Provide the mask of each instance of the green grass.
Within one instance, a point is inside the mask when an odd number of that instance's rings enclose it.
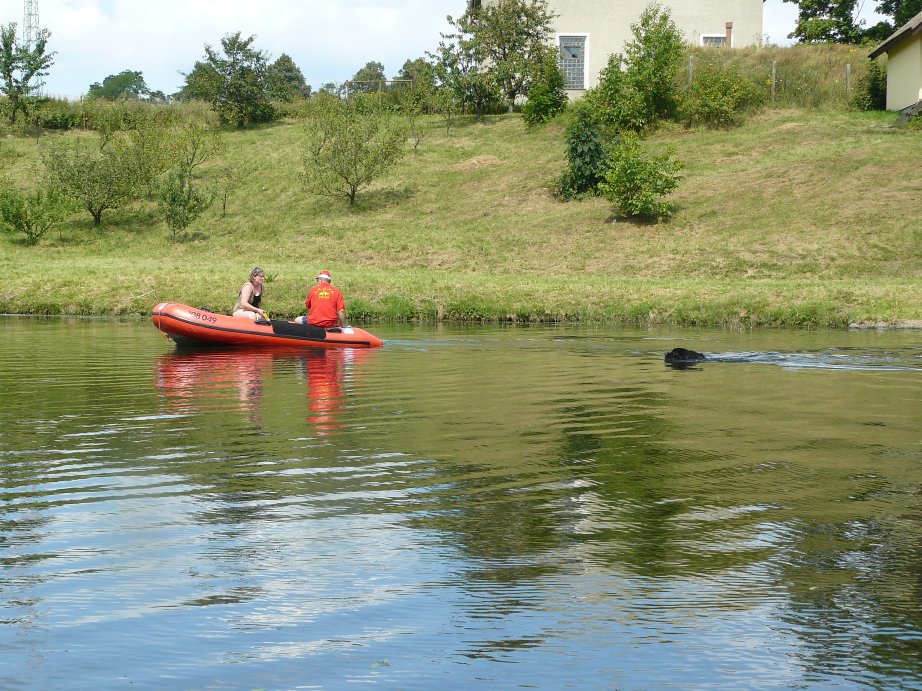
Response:
[[[104,214],[101,228],[93,228],[89,215],[77,216],[32,247],[8,236],[0,237],[0,266],[6,278],[0,293],[0,311],[10,313],[147,314],[156,302],[173,300],[229,312],[252,264],[259,264],[273,277],[264,299],[273,316],[300,314],[304,296],[319,268],[329,268],[345,292],[352,320],[437,319],[659,323],[741,326],[760,325],[841,326],[856,321],[922,320],[922,233],[917,222],[919,133],[892,129],[893,115],[773,109],[730,131],[687,130],[667,125],[648,140],[652,148],[672,148],[686,164],[685,177],[673,197],[680,210],[670,222],[656,225],[614,222],[611,207],[601,198],[563,204],[549,192],[564,163],[561,122],[527,132],[518,115],[462,120],[447,133],[441,118],[424,119],[420,148],[370,189],[359,193],[356,209],[343,200],[309,196],[299,182],[301,125],[294,122],[226,134],[229,145],[223,163],[247,170],[246,182],[230,199],[226,217],[217,204],[192,226],[187,241],[174,244],[150,202]],[[19,184],[34,184],[41,172],[36,139],[0,137],[0,163]]]

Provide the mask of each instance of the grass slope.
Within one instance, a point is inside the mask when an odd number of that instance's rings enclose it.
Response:
[[[667,126],[649,139],[651,148],[671,149],[686,163],[685,178],[674,196],[680,211],[669,223],[654,225],[615,221],[609,204],[600,198],[562,204],[549,191],[564,165],[561,123],[527,132],[517,114],[461,121],[447,133],[441,118],[422,121],[423,141],[390,174],[359,195],[356,209],[343,200],[309,196],[299,182],[302,125],[295,122],[227,134],[226,164],[246,171],[245,183],[230,199],[226,217],[217,204],[190,229],[190,239],[174,245],[150,202],[104,214],[101,228],[91,226],[89,215],[78,216],[34,247],[3,237],[0,267],[8,278],[0,295],[0,312],[17,313],[146,314],[158,301],[173,300],[229,311],[251,265],[261,264],[272,278],[265,301],[273,316],[301,313],[303,297],[319,269],[328,267],[346,294],[351,319],[503,319],[533,321],[567,320],[724,325],[830,325],[922,319],[922,228],[917,221],[919,133],[891,128],[894,115],[774,110],[733,131],[688,130]],[[37,180],[39,166],[36,140],[5,137],[0,142],[0,162],[22,184]]]

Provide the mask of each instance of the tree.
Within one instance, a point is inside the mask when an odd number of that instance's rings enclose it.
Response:
[[[592,104],[583,99],[574,103],[568,114],[568,120],[564,133],[568,166],[559,180],[559,194],[566,199],[573,199],[585,194],[598,194],[598,184],[603,180],[607,156],[607,148]]]
[[[671,216],[674,210],[672,204],[658,199],[674,191],[682,177],[679,172],[684,167],[683,163],[672,158],[670,154],[658,155],[645,153],[638,135],[625,132],[610,152],[604,176],[606,180],[599,185],[600,191],[609,201],[613,202],[624,215],[643,219],[662,220]]]
[[[844,43],[848,44],[859,43],[862,37],[861,21],[856,20],[858,0],[782,0],[785,2],[794,3],[799,6],[797,23],[793,32],[789,37],[797,39],[805,43]]]
[[[440,94],[437,100],[440,112],[445,113],[450,124],[450,114],[456,110],[466,111],[470,109],[478,115],[482,115],[502,98],[497,82],[483,66],[474,37],[460,21],[456,23],[449,15],[448,22],[461,28],[454,34],[443,34],[436,53],[430,55],[434,60],[434,67],[439,86]]]
[[[271,98],[283,101],[289,102],[299,98],[309,98],[311,94],[311,87],[305,81],[304,75],[289,55],[284,53],[268,67],[269,92]]]
[[[309,119],[303,156],[305,185],[311,193],[323,196],[347,197],[354,206],[357,192],[385,173],[399,161],[405,153],[406,127],[400,119],[381,107],[361,96],[344,101],[325,96],[317,101]]]
[[[350,93],[372,93],[386,90],[386,78],[383,64],[375,61],[370,61],[355,74],[349,82],[349,89]]]
[[[25,46],[16,41],[16,23],[5,25],[0,25],[0,78],[2,82],[0,90],[8,99],[10,122],[15,124],[17,113],[26,110],[30,96],[37,90],[37,84],[32,84],[33,80],[46,76],[56,53],[46,53],[47,45],[50,34],[47,30],[40,30],[34,46]]]
[[[893,17],[891,22],[882,21],[864,31],[864,38],[881,43],[896,30],[904,25],[922,10],[922,0],[880,0],[876,9],[876,14]]]
[[[892,16],[894,30],[904,25],[922,10],[922,0],[879,0],[876,12],[879,14]]]
[[[323,84],[318,91],[318,95],[323,96],[331,96],[339,98],[343,93],[343,86],[335,82],[329,82]]]
[[[179,167],[188,170],[190,177],[196,168],[224,151],[227,145],[220,132],[216,129],[194,121],[189,121],[173,131],[172,146],[174,150],[173,157]]]
[[[568,102],[564,77],[559,65],[559,56],[557,50],[547,49],[539,71],[528,92],[528,99],[522,109],[523,119],[527,125],[534,125],[546,122],[566,109]]]
[[[179,234],[184,230],[212,205],[214,198],[214,194],[203,191],[193,182],[190,170],[183,165],[166,176],[162,183],[158,203],[159,208],[171,233],[170,241],[175,242],[179,240]]]
[[[135,115],[131,127],[124,132],[133,154],[138,182],[147,189],[147,195],[149,199],[153,198],[154,185],[158,177],[169,168],[174,157],[175,144],[177,140],[172,130],[161,116],[162,111],[146,110]]]
[[[39,188],[30,193],[24,193],[13,186],[8,180],[0,184],[0,223],[7,231],[24,233],[28,244],[35,244],[52,227],[68,215],[72,210],[72,206],[67,199],[53,188]]]
[[[74,143],[60,142],[45,149],[41,155],[52,187],[71,199],[79,206],[90,213],[96,226],[100,225],[102,213],[106,210],[119,208],[135,197],[139,187],[134,155],[130,148],[124,145],[110,146],[101,149]]]
[[[631,25],[633,39],[625,45],[625,55],[628,79],[636,92],[642,96],[648,122],[671,115],[675,112],[676,100],[675,75],[682,60],[685,48],[682,35],[673,21],[669,9],[653,2],[642,12],[637,23]]]
[[[93,98],[99,98],[112,101],[122,98],[132,98],[137,99],[142,95],[147,95],[151,93],[145,82],[142,72],[138,71],[125,70],[117,75],[109,75],[103,80],[102,84],[94,83],[90,86],[86,96]]]
[[[208,102],[214,107],[218,100],[222,85],[223,79],[215,67],[206,62],[197,61],[189,74],[183,73],[185,83],[176,96],[181,100],[199,100]]]
[[[413,108],[416,113],[431,112],[433,105],[433,99],[436,88],[436,75],[434,66],[423,58],[418,58],[414,60],[406,60],[398,73],[393,79],[391,91],[395,96],[401,109]]]
[[[590,105],[598,122],[608,137],[612,137],[625,130],[638,132],[642,131],[655,121],[642,93],[638,91],[630,77],[623,58],[620,54],[611,54],[607,66],[600,72],[598,85],[587,92],[583,100]]]
[[[268,62],[268,54],[251,48],[256,36],[243,39],[240,32],[225,36],[221,41],[222,53],[206,43],[204,62],[197,62],[191,73],[184,75],[186,83],[181,92],[183,98],[198,98],[209,101],[223,123],[230,123],[240,127],[253,123],[272,121],[275,115],[271,104]]]
[[[517,98],[525,95],[540,68],[552,30],[551,25],[555,17],[548,9],[546,0],[507,0],[499,3],[485,5],[470,3],[467,11],[456,21],[448,17],[449,22],[455,30],[454,34],[442,35],[456,42],[467,44],[466,48],[472,52],[475,61],[491,75],[506,102],[510,112]]]

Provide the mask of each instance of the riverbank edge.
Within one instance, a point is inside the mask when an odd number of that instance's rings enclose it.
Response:
[[[649,326],[739,328],[922,328],[922,283],[911,279],[871,282],[867,279],[799,279],[609,278],[598,276],[568,277],[496,274],[448,274],[354,269],[340,274],[337,283],[346,295],[348,320],[358,323],[445,323],[610,324]],[[84,271],[24,276],[0,295],[0,313],[28,315],[149,316],[153,307],[162,302],[178,302],[217,313],[229,314],[234,300],[226,289],[236,283],[223,270],[210,275],[192,271],[136,274],[121,267],[118,272],[103,259]],[[295,278],[297,269],[285,265],[266,288],[262,302],[273,318],[290,318],[303,313],[307,282]]]

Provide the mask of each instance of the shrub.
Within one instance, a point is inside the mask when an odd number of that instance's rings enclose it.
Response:
[[[522,106],[522,115],[526,125],[532,126],[546,122],[565,110],[568,103],[568,99],[565,89],[565,81],[559,66],[556,52],[548,51],[540,66],[539,72],[528,91],[526,103]]]
[[[851,107],[861,111],[886,110],[887,77],[885,68],[879,59],[870,62],[865,73],[858,78],[849,103]]]
[[[634,38],[625,45],[625,57],[628,64],[628,77],[636,92],[641,95],[647,120],[651,124],[658,118],[667,118],[674,114],[676,105],[674,77],[685,52],[683,35],[672,20],[670,10],[655,2],[642,12],[637,23],[630,25]]]
[[[171,241],[176,242],[179,238],[179,234],[183,231],[203,213],[212,203],[215,195],[204,192],[192,181],[191,170],[185,167],[181,167],[165,176],[162,182],[158,201],[160,210],[171,233]]]
[[[647,154],[642,149],[641,141],[634,134],[626,133],[612,150],[608,158],[608,164],[604,175],[605,181],[598,186],[603,195],[617,206],[621,213],[627,216],[660,221],[669,217],[675,212],[672,203],[659,201],[659,198],[674,191],[682,177],[678,172],[684,167],[682,162],[672,159],[669,154],[659,156]]]
[[[31,193],[24,193],[7,183],[0,184],[0,222],[7,231],[24,233],[29,244],[36,244],[43,235],[52,227],[68,215],[74,209],[65,197],[51,188],[44,189],[40,188]]]
[[[722,66],[712,61],[705,61],[696,67],[692,81],[680,104],[680,119],[687,126],[703,125],[709,127],[729,127],[740,124],[745,114],[758,108],[763,102],[764,98],[758,86],[750,80],[740,74],[736,65]]]
[[[601,130],[595,119],[591,105],[583,100],[574,103],[570,110],[570,116],[564,134],[568,167],[561,176],[559,183],[559,194],[566,199],[572,199],[584,194],[597,192],[597,187],[603,176],[606,160],[606,149]]]
[[[643,96],[637,91],[623,67],[624,63],[620,55],[614,54],[609,57],[608,64],[600,73],[598,86],[588,91],[584,99],[594,112],[599,123],[612,135],[624,130],[639,132],[646,128],[652,121],[645,104]]]

